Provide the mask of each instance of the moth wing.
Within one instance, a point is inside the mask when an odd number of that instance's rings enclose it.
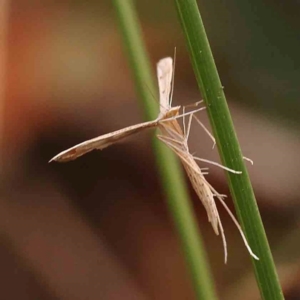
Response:
[[[86,141],[76,145],[60,153],[51,159],[49,162],[54,161],[61,162],[65,162],[73,160],[91,151],[96,149],[101,150],[121,140],[126,137],[136,133],[144,129],[156,126],[157,122],[155,121],[149,121],[151,122],[146,122],[127,127],[110,133],[106,134],[100,136]]]
[[[157,64],[157,73],[159,89],[160,109],[160,116],[164,115],[171,109],[170,102],[171,86],[172,82],[173,70],[173,60],[171,57],[167,57],[160,60]]]

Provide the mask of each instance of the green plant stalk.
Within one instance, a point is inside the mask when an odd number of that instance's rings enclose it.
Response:
[[[258,285],[263,299],[274,300],[284,299],[279,282],[270,249],[256,202],[253,190],[237,138],[224,93],[215,64],[198,8],[196,0],[175,0],[176,5],[179,17],[186,40],[196,78],[206,104],[207,110],[222,162],[226,166],[235,170],[242,171],[242,176],[226,172],[231,194],[233,198],[237,214],[249,243],[253,251],[261,259],[258,261],[252,259]]]
[[[168,206],[179,234],[182,245],[189,270],[191,274],[197,299],[208,300],[217,299],[213,283],[202,242],[197,226],[197,222],[192,209],[181,167],[178,161],[170,150],[155,138],[154,143],[156,158],[165,191],[167,196]],[[147,119],[155,119],[158,114],[158,105],[153,99],[149,90],[156,91],[151,93],[157,95],[157,89],[155,88],[154,81],[149,62],[146,52],[137,16],[133,4],[131,0],[113,0],[126,51],[134,76],[136,87],[143,104]]]

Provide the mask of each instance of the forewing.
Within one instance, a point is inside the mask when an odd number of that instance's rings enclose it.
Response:
[[[173,60],[170,56],[166,58],[162,59],[158,62],[157,67],[157,73],[159,89],[160,105],[160,116],[162,116],[171,109],[170,102],[170,97],[172,80],[173,70]]]
[[[91,151],[96,149],[101,150],[123,139],[128,136],[136,133],[144,129],[156,126],[158,122],[154,121],[149,121],[151,122],[146,122],[124,128],[92,139],[86,141],[72,147],[60,153],[51,159],[50,161],[65,162],[73,160]]]

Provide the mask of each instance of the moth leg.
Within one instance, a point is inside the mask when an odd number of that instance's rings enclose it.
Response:
[[[227,263],[228,253],[227,248],[227,244],[225,235],[222,223],[218,212],[217,211],[217,215],[218,225],[220,229],[222,240],[224,251],[224,260],[225,264]]]
[[[216,193],[213,193],[213,196],[216,197],[226,198],[227,196],[228,195]]]
[[[232,173],[237,174],[242,174],[242,172],[241,171],[237,171],[222,165],[223,164],[220,164],[216,162],[204,159],[194,156],[194,159],[200,161],[214,165],[219,167]]]
[[[185,136],[185,140],[187,143],[189,136],[191,127],[192,119],[194,114],[191,114],[189,117],[188,125],[187,134]]]
[[[208,135],[212,140],[213,142],[213,148],[215,147],[216,143],[215,139],[208,129],[206,127],[199,119],[195,114],[193,116],[198,123]],[[190,107],[195,106],[193,107],[200,105],[198,104],[203,103],[203,100],[196,102],[192,104],[187,105],[184,107]]]
[[[197,116],[193,114],[193,117],[196,121],[203,129],[211,139],[213,142],[213,148],[212,146],[213,150],[216,144],[216,142],[214,137],[211,133],[206,127],[200,120]],[[252,165],[254,164],[253,160],[244,156],[243,155],[243,159],[247,161]]]
[[[178,142],[178,145],[175,145],[172,138],[170,138],[166,136],[161,135],[157,135],[157,137],[174,151],[178,156],[189,164],[186,160],[187,154],[187,152],[177,146],[182,146],[182,143],[180,142]],[[177,141],[176,142],[177,144]]]
[[[189,104],[185,105],[184,107],[188,108],[189,107],[196,107],[200,104],[204,102],[204,100],[202,100]]]
[[[182,143],[182,139],[183,139],[182,135],[173,129],[171,127],[164,124],[160,125],[164,127],[163,128],[167,133],[168,135],[172,136],[174,140],[176,139]],[[164,135],[162,135],[165,137],[168,137]]]
[[[170,142],[172,142],[176,143],[180,145],[182,145],[182,142],[170,137],[162,135],[157,135],[158,138],[163,141],[166,140]]]
[[[201,107],[201,108],[193,110],[193,111],[186,112],[183,114],[181,114],[167,118],[163,119],[162,119],[158,122],[162,123],[174,120],[182,117],[186,115],[190,115],[206,109],[206,107]]]
[[[183,117],[182,121],[183,123],[183,133],[185,137],[186,135],[186,128],[185,115],[184,117],[185,113],[185,107],[183,107]]]
[[[243,159],[251,163],[252,166],[254,164],[253,160],[244,156],[243,155]]]
[[[203,103],[203,100],[190,104],[183,106],[183,115],[184,115],[185,115],[186,109],[186,108],[191,107],[196,107],[200,104]],[[183,122],[184,132],[184,136],[186,136],[186,131],[185,126],[186,128],[185,120],[184,116],[183,117]]]
[[[214,137],[206,127],[200,120],[197,116],[193,115],[194,118],[197,122],[207,134],[211,139],[213,142],[213,148],[212,146],[213,150],[216,144],[216,141]]]
[[[185,150],[181,149],[176,145],[167,138],[169,137],[161,136],[157,136],[159,139],[160,140],[166,144],[170,149],[176,153],[182,161],[183,162],[187,164],[195,173],[199,175],[203,178],[204,177],[202,172],[201,171],[201,170],[197,164],[193,165],[191,162],[191,160],[192,156]]]
[[[259,259],[252,251],[244,234],[240,225],[231,211],[224,201],[221,197],[217,197],[229,215],[239,231],[242,238],[247,249],[250,254],[254,259],[259,260]]]

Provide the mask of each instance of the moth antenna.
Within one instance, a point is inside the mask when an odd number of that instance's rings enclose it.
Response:
[[[173,67],[172,79],[171,86],[170,100],[169,98],[169,101],[171,107],[172,105],[173,96],[174,86],[175,73],[176,57],[176,48],[175,46],[174,51]]]
[[[183,107],[183,117],[182,121],[183,125],[183,133],[185,137],[186,135],[186,129],[185,116],[184,117],[185,111],[185,107]]]
[[[153,92],[147,84],[148,83],[144,83],[150,94],[155,101],[157,101],[157,96],[156,98]]]
[[[156,98],[153,92],[147,84],[145,82],[145,85],[153,99],[154,99],[155,102],[157,102],[157,96]],[[169,108],[164,107],[160,102],[160,107],[161,107],[167,110]]]
[[[241,171],[237,171],[222,165],[223,164],[220,164],[216,162],[205,159],[200,158],[195,156],[193,156],[194,159],[200,161],[214,165],[219,167],[225,170],[235,174],[242,174],[242,172]]]

